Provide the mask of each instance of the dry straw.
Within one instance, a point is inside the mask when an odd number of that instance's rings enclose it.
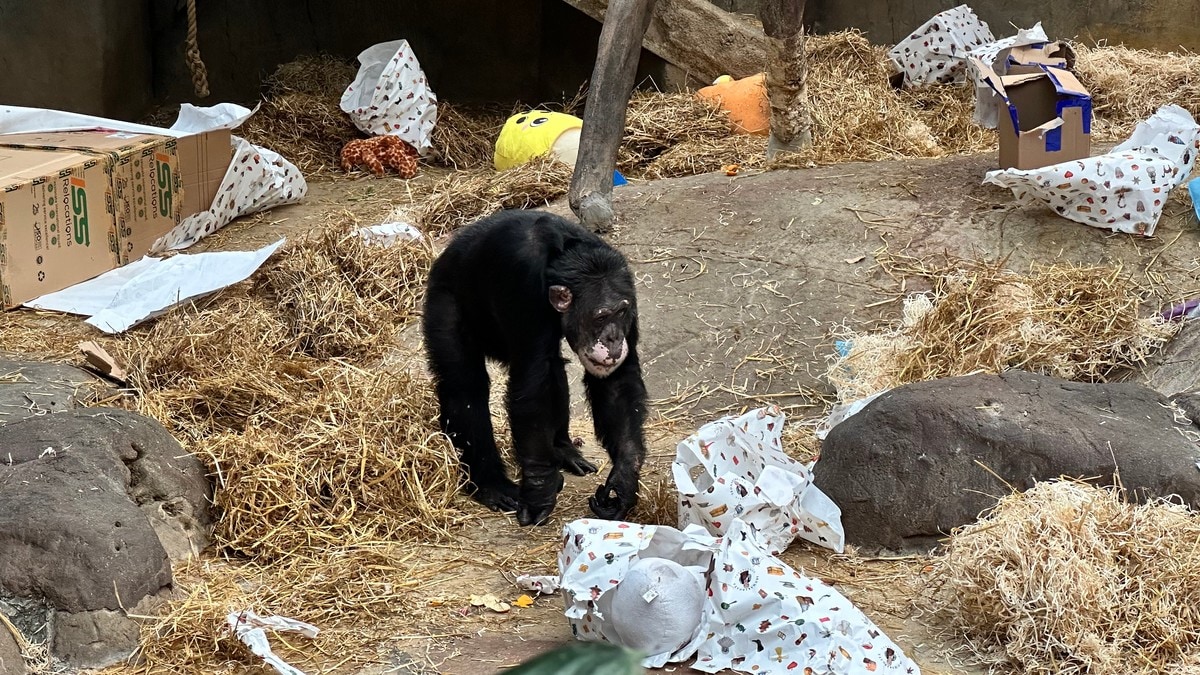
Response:
[[[1081,81],[1091,91],[1094,112],[1100,124],[1099,132],[1109,140],[1124,140],[1138,123],[1153,114],[1160,106],[1171,103],[1182,106],[1194,116],[1200,117],[1200,55],[1187,52],[1173,53],[1132,49],[1122,46],[1089,46],[1074,44],[1077,57],[1075,69]]]
[[[705,144],[725,140],[731,135],[731,125],[727,114],[710,101],[698,99],[693,93],[669,93],[651,92],[634,92],[627,109],[625,132],[618,156],[617,169],[632,177],[640,177],[654,161],[669,150],[683,145],[695,152],[703,149]],[[671,163],[676,166],[685,165],[680,157]],[[661,169],[656,177],[668,177]],[[738,163],[736,157],[723,163]]]
[[[433,237],[439,236],[503,209],[537,208],[567,193],[572,175],[572,168],[548,155],[516,167],[499,172],[489,169],[455,173],[434,186],[431,192],[410,214],[412,221]]]
[[[432,134],[432,148],[430,159],[438,164],[460,170],[478,170],[492,167],[495,142],[508,116],[506,112],[493,108],[470,108],[439,101],[437,109],[437,121]]]
[[[850,401],[903,384],[973,373],[1020,369],[1072,380],[1101,381],[1143,362],[1149,354],[1171,339],[1178,327],[1157,317],[1139,318],[1141,294],[1135,283],[1118,268],[1039,265],[1023,276],[1006,269],[1003,263],[946,259],[940,266],[913,258],[883,255],[879,261],[891,274],[927,278],[933,285],[931,293],[911,296],[905,300],[904,317],[895,326],[876,333],[846,332],[838,337],[851,343],[848,355],[838,358],[827,374],[841,401]]]
[[[1132,506],[1121,491],[1069,481],[1036,484],[1031,490],[1006,496],[988,516],[955,532],[936,567],[953,620],[974,642],[989,649],[991,658],[1010,661],[1025,673],[1112,675],[1139,673],[1196,672],[1185,668],[1200,665],[1200,519],[1189,509],[1163,500]]]

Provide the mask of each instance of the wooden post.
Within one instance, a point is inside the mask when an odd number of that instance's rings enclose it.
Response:
[[[812,144],[812,124],[806,98],[806,82],[807,60],[804,53],[803,15],[805,0],[762,0],[759,6],[759,13],[768,42],[768,56],[766,74],[766,84],[771,107],[770,135],[767,153],[769,159],[779,152],[796,152]]]
[[[599,41],[597,57],[589,87],[577,159],[569,192],[569,204],[583,226],[599,233],[611,230],[614,217],[612,206],[613,175],[618,150],[623,136],[626,112],[633,87],[643,39],[656,0],[610,0]]]

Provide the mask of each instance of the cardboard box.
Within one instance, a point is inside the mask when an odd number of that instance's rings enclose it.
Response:
[[[180,174],[176,139],[170,137],[108,130],[92,130],[8,135],[0,136],[0,145],[50,151],[69,150],[97,157],[105,167],[111,180],[117,236],[118,265],[124,265],[145,255],[155,241],[175,227],[180,221],[183,208],[183,182]]]
[[[183,180],[183,205],[181,217],[184,218],[209,209],[216,197],[220,186],[233,158],[231,131],[226,128],[176,139],[180,170]]]
[[[974,63],[988,84],[998,94],[999,168],[1033,169],[1089,156],[1092,111],[1090,92],[1066,69],[1041,64],[1025,65],[1006,63],[1006,74],[1002,75],[975,58]]]
[[[0,147],[0,283],[4,307],[8,309],[45,294],[63,289],[103,273],[117,266],[113,187],[107,163],[94,155],[72,151],[48,151]]]

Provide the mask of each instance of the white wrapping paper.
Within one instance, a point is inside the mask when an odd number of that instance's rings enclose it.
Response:
[[[817,579],[806,577],[764,550],[746,524],[735,520],[719,544],[708,589],[707,636],[699,648],[694,669],[714,673],[727,668],[759,675],[792,674],[797,673],[855,675],[862,673],[920,674],[919,667],[867,617],[836,590]]]
[[[995,129],[998,124],[997,102],[1001,100],[999,96],[984,79],[983,74],[967,59],[967,71],[975,89],[976,101],[973,121],[986,128]],[[1013,47],[1041,44],[1050,40],[1039,22],[1032,28],[1019,30],[1017,35],[983,45],[971,51],[968,56],[977,58],[989,67],[994,67],[999,51]]]
[[[1152,236],[1170,191],[1182,184],[1191,172],[1200,144],[1200,127],[1187,110],[1175,105],[1162,106],[1150,119],[1140,123],[1129,139],[1106,154],[1029,170],[1006,169],[988,172],[983,182],[1011,189],[1018,200],[1025,202],[1043,202],[1060,215],[1083,224],[1112,231]]]
[[[838,506],[812,484],[812,474],[805,465],[787,456],[782,450],[781,438],[785,417],[777,407],[754,410],[737,418],[727,417],[705,425],[698,432],[679,444],[672,468],[673,477],[680,494],[679,510],[681,527],[696,523],[715,535],[723,534],[735,519],[739,519],[753,530],[768,550],[774,553],[784,550],[797,536],[838,552],[844,549],[844,535]]]
[[[966,81],[966,57],[973,50],[993,42],[994,38],[986,22],[981,21],[971,8],[964,4],[937,14],[917,29],[909,36],[895,45],[889,55],[898,70],[903,73],[905,86],[916,86],[935,83],[958,83]]]
[[[418,60],[405,39],[375,45],[363,51],[358,57],[360,68],[354,82],[345,90],[340,103],[341,109],[349,115],[357,128],[370,135],[392,134],[397,136],[418,150],[422,157],[427,154],[432,144],[431,134],[436,122],[436,96],[429,86]]]
[[[642,662],[645,667],[656,668],[698,656],[693,669],[713,673],[725,668],[761,675],[889,673],[919,674],[920,670],[876,625],[833,588],[801,574],[765,550],[747,525],[734,519],[723,538],[715,539],[695,525],[682,531],[668,527],[585,519],[565,525],[559,561],[566,614],[576,638],[583,641],[607,641],[620,644],[620,629],[648,631],[654,627],[611,611],[613,593],[635,562],[656,557],[675,561],[697,575],[704,589],[703,613],[692,639],[673,653],[653,655]]]
[[[305,675],[303,671],[292,666],[274,653],[270,646],[266,633],[268,629],[278,632],[295,632],[309,638],[315,638],[319,632],[318,627],[286,617],[274,616],[261,617],[252,611],[247,610],[242,612],[232,612],[227,615],[227,624],[236,637],[248,647],[268,665],[282,675]]]
[[[234,136],[234,156],[210,209],[187,217],[152,245],[151,252],[155,254],[189,247],[201,239],[217,231],[239,217],[276,207],[297,202],[307,193],[307,183],[298,168],[279,154]]]

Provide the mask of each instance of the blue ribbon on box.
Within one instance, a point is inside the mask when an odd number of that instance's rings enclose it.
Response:
[[[1042,66],[1050,80],[1054,85],[1057,93],[1060,97],[1056,104],[1056,115],[1061,119],[1065,108],[1078,107],[1082,109],[1083,131],[1086,135],[1091,133],[1092,106],[1091,96],[1065,89],[1049,68]],[[1062,150],[1062,128],[1058,127],[1046,133],[1045,138],[1046,152],[1054,152]]]

